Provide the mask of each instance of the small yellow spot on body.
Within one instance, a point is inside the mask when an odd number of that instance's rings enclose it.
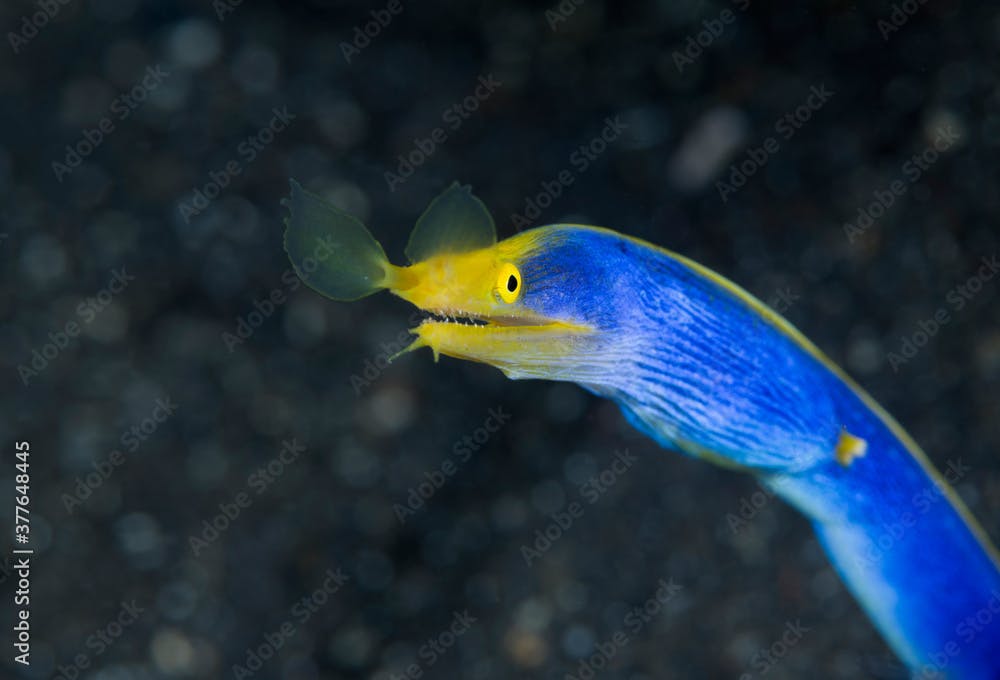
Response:
[[[842,466],[847,467],[857,458],[865,456],[867,452],[867,442],[863,439],[854,436],[843,430],[840,435],[835,448],[835,458]]]

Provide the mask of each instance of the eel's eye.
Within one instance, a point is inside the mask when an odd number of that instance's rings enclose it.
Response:
[[[513,303],[519,298],[522,286],[521,275],[517,267],[510,263],[506,263],[501,266],[498,276],[497,283],[497,289],[502,300],[507,303]]]

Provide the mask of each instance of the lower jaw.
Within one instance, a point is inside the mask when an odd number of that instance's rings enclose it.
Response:
[[[477,325],[432,321],[426,321],[411,331],[418,337],[404,352],[427,346],[434,352],[435,360],[442,354],[455,358],[491,364],[505,370],[522,366],[557,365],[563,363],[578,350],[579,339],[586,334],[585,330],[557,324],[549,325],[503,325],[492,323],[485,325]]]

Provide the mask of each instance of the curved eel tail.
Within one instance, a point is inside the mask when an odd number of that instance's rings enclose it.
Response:
[[[868,444],[863,457],[847,462],[834,460],[791,475],[764,479],[777,493],[805,512],[812,519],[818,536],[839,574],[894,650],[920,678],[1000,679],[1000,570],[995,549],[950,486],[972,472],[959,458],[948,461],[943,478],[901,428],[863,393],[842,386],[837,405],[847,431]]]

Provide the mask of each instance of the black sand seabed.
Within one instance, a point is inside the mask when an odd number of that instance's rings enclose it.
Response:
[[[415,353],[385,367],[413,324],[413,309],[385,294],[351,305],[330,302],[297,284],[280,244],[289,176],[367,221],[397,262],[413,221],[452,179],[469,183],[495,214],[501,237],[529,225],[571,221],[609,226],[677,250],[725,274],[777,308],[861,382],[906,426],[939,466],[965,465],[956,488],[994,539],[1000,538],[1000,316],[994,279],[960,293],[998,246],[1000,99],[995,64],[1000,11],[987,3],[832,3],[774,8],[754,3],[505,3],[187,2],[3,2],[0,276],[3,464],[0,476],[2,526],[14,527],[15,441],[31,442],[31,666],[22,667],[5,641],[2,675],[32,678],[521,678],[904,678],[903,670],[832,572],[804,520],[744,477],[660,449],[628,427],[614,407],[565,384],[508,381],[491,368]],[[4,641],[12,634],[16,573],[4,568]],[[617,457],[619,472],[592,483]]]

